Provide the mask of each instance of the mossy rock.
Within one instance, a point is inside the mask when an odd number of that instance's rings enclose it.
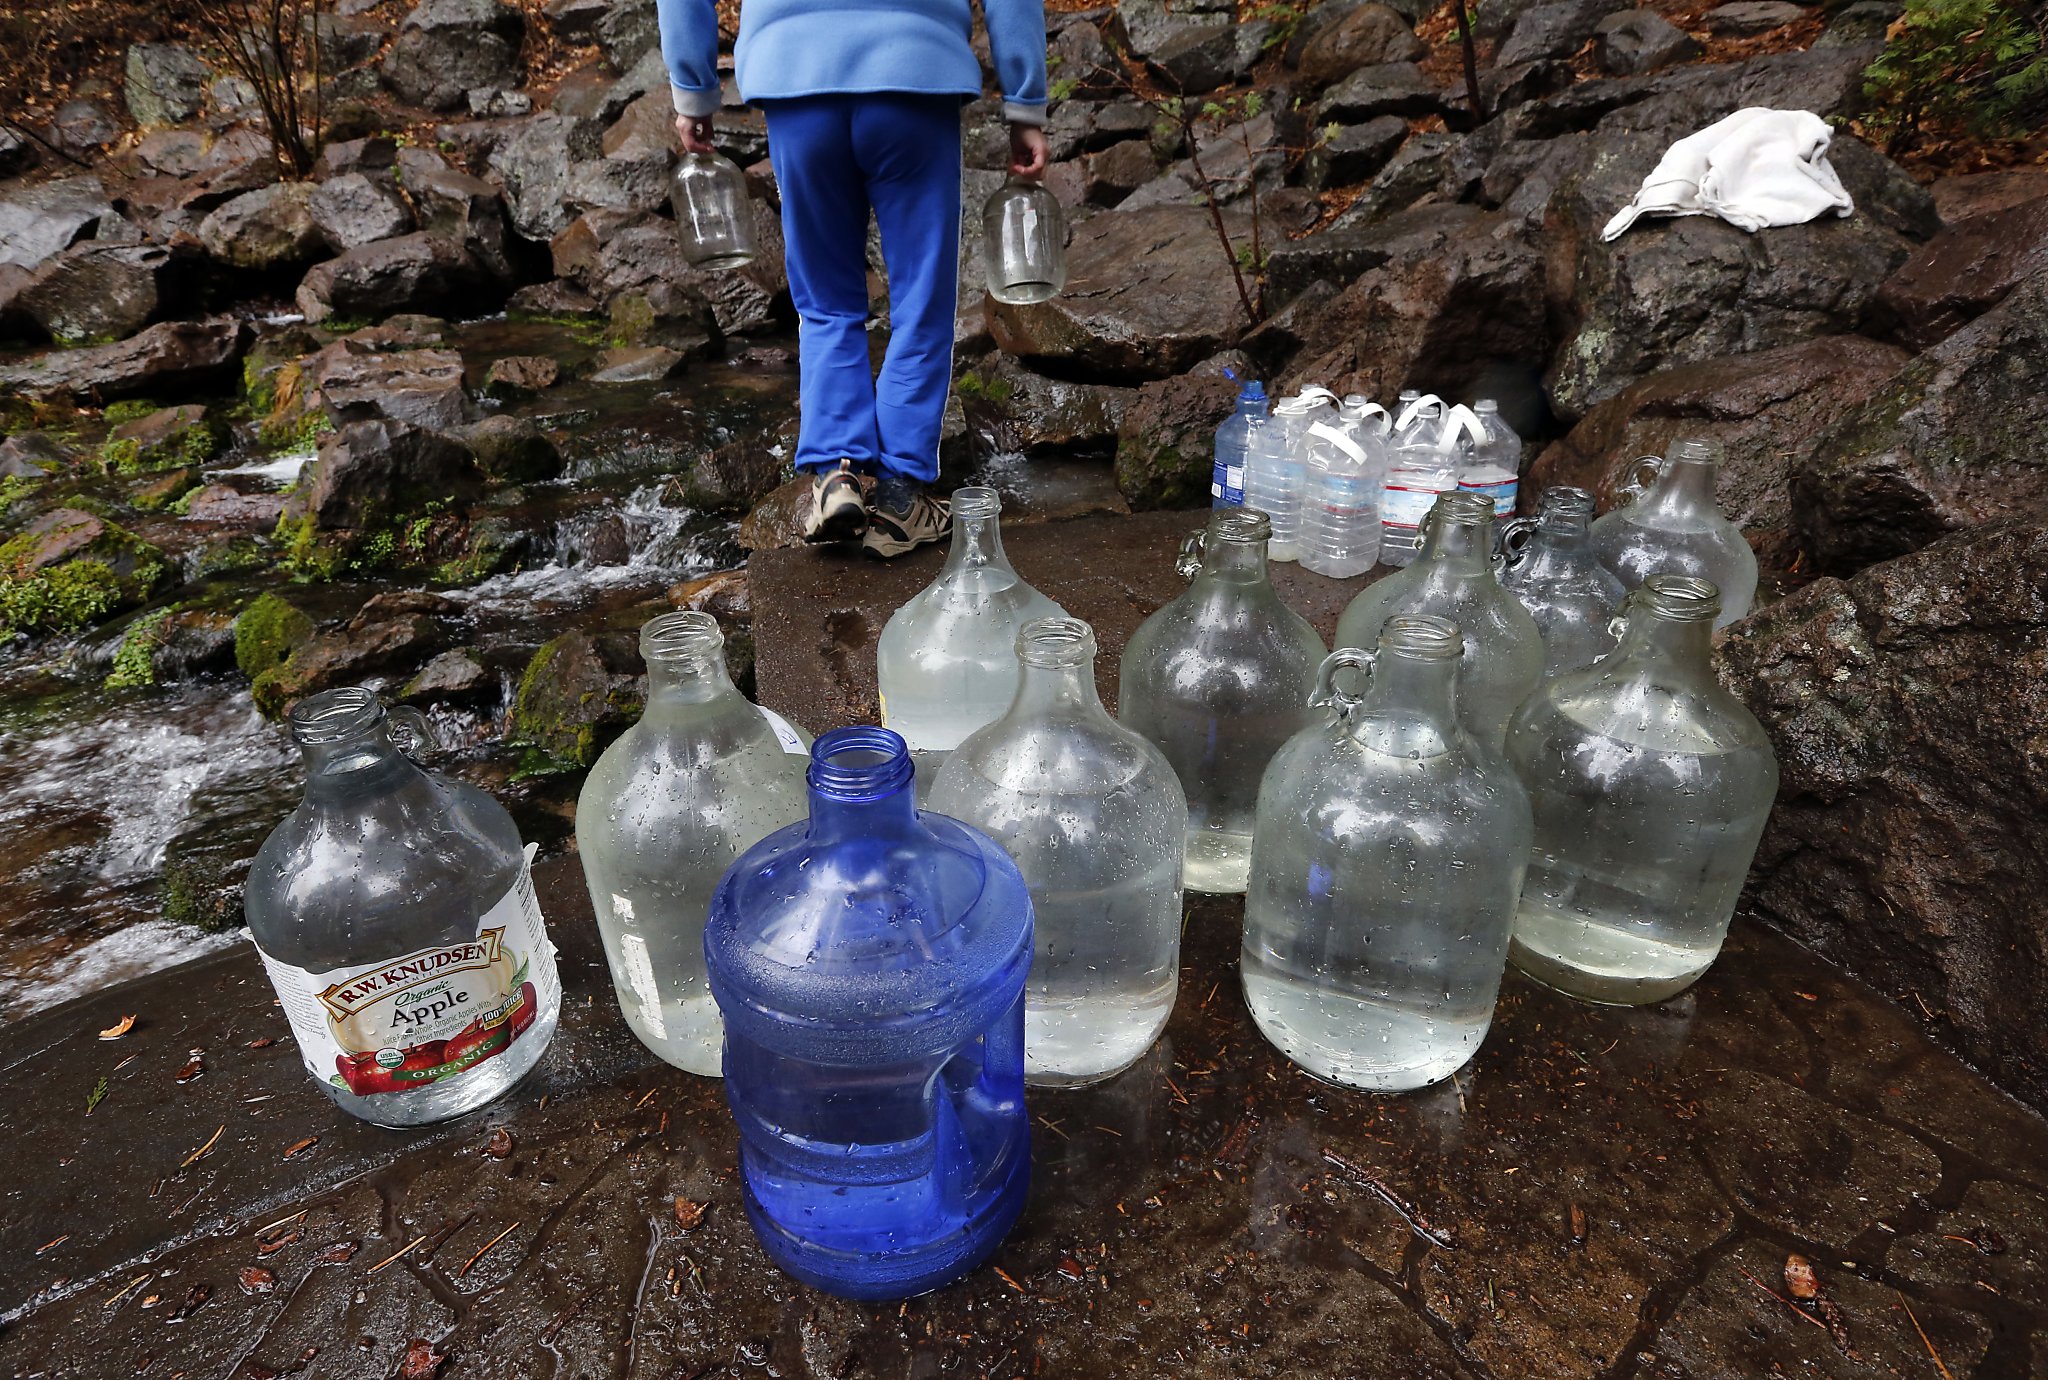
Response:
[[[215,418],[203,404],[186,404],[157,410],[117,425],[101,448],[101,463],[110,472],[125,474],[147,473],[178,467],[199,467],[224,450],[229,434],[225,423]]]
[[[234,628],[235,661],[242,674],[253,682],[266,671],[283,664],[295,649],[313,637],[317,627],[311,617],[278,595],[266,593],[251,602],[236,618]]]
[[[189,925],[205,933],[224,933],[243,925],[242,882],[236,867],[212,853],[196,851],[167,858],[158,874],[158,895],[163,918],[177,924]]]
[[[130,503],[145,512],[177,511],[181,500],[198,487],[201,481],[200,471],[192,467],[182,467],[159,475],[140,484],[130,493]]]
[[[521,769],[524,775],[587,768],[610,742],[638,717],[644,704],[644,690],[630,636],[600,638],[573,630],[541,646],[529,661],[519,685],[512,712],[512,739],[531,750]]]
[[[71,632],[144,601],[176,578],[166,554],[82,505],[59,508],[43,515],[21,533],[0,546],[0,636],[15,632]]]

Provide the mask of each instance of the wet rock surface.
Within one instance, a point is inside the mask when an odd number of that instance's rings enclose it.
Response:
[[[0,1227],[0,1358],[19,1376],[175,1371],[391,1376],[420,1342],[443,1359],[440,1376],[850,1374],[1513,1377],[1670,1376],[1927,1374],[1930,1346],[1959,1378],[2033,1375],[2047,1321],[2037,1285],[2047,1252],[2048,1128],[1928,1045],[1888,1002],[1764,930],[1742,925],[1718,968],[1680,1002],[1639,1012],[1577,1006],[1512,976],[1480,1058],[1459,1080],[1411,1097],[1374,1100],[1311,1082],[1263,1044],[1237,994],[1238,903],[1192,900],[1178,1007],[1161,1044],[1134,1069],[1095,1090],[1031,1094],[1035,1164],[1032,1203],[993,1261],[961,1284],[903,1305],[856,1305],[804,1290],[772,1269],[746,1226],[721,1088],[654,1062],[618,1018],[574,858],[543,862],[536,883],[560,952],[566,997],[555,1046],[525,1084],[493,1107],[423,1133],[383,1132],[339,1114],[310,1084],[256,962],[244,949],[18,1026],[37,1059],[0,1073],[14,1115],[39,1128],[36,1164],[15,1174]],[[1806,1254],[1842,1324],[1841,1340],[1784,1300],[1787,1254]],[[137,1025],[117,1042],[97,1038],[132,1013]],[[812,706],[770,695],[776,708],[802,717]]]
[[[2037,901],[2048,879],[2036,850],[1997,843],[2027,837],[2044,808],[2038,759],[2048,738],[2048,702],[2039,665],[2048,631],[2048,530],[2038,521],[1985,525],[1844,580],[1824,579],[1732,629],[1723,649],[1727,679],[1759,715],[1774,739],[1782,775],[1778,801],[1749,882],[1748,898],[1797,938],[1876,982],[1982,1067],[2041,1106],[2048,1106],[2048,981]]]

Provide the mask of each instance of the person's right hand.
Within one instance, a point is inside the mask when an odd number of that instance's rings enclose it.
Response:
[[[709,116],[677,116],[676,127],[685,153],[714,154],[716,150],[712,140],[712,122]]]

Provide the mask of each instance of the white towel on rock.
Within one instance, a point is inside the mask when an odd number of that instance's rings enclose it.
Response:
[[[1613,241],[1643,215],[1716,215],[1746,231],[1807,222],[1830,210],[1845,218],[1853,212],[1853,202],[1825,157],[1832,137],[1827,123],[1810,112],[1747,107],[1672,145],[1627,206],[1604,227],[1602,240]]]

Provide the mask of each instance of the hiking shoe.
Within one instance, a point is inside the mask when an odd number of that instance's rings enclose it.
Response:
[[[803,532],[805,542],[819,544],[859,541],[869,529],[870,518],[858,476],[849,461],[842,460],[836,469],[816,472],[812,484],[812,510]]]
[[[884,559],[894,558],[923,545],[947,540],[951,531],[951,517],[948,503],[928,497],[922,485],[886,476],[878,484],[862,547],[866,554]]]

